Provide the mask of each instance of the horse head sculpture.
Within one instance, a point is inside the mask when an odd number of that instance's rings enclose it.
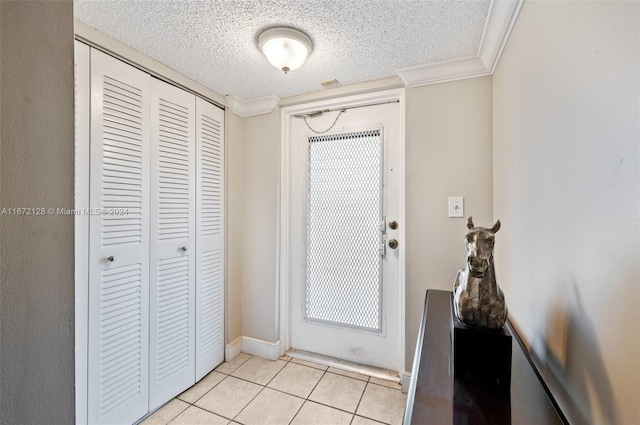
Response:
[[[467,245],[467,266],[472,276],[480,278],[484,276],[493,263],[493,252],[495,241],[495,233],[499,230],[501,225],[499,219],[491,229],[479,227],[474,227],[472,217],[469,217],[467,221],[467,228],[470,230],[466,233],[465,238]]]
[[[465,268],[458,271],[454,285],[454,308],[456,316],[459,320],[468,326],[487,329],[502,329],[507,317],[507,309],[503,293],[496,281],[493,255],[495,236],[501,225],[499,219],[492,228],[475,227],[471,216],[467,221],[468,231],[465,236],[467,247],[467,259]]]

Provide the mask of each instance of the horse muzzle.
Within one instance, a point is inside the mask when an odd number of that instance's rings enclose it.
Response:
[[[467,257],[467,263],[470,274],[475,277],[483,277],[489,266],[489,262],[488,259],[481,258],[477,257]]]

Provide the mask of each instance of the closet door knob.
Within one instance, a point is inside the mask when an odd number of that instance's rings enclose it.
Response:
[[[116,258],[114,255],[110,255],[112,256],[108,256],[106,260],[109,262],[114,262]]]
[[[179,248],[181,249],[180,250],[184,252],[188,251],[188,247],[187,246],[183,246]]]

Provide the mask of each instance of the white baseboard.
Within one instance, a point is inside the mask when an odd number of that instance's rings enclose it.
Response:
[[[241,350],[242,352],[260,357],[270,360],[277,360],[281,354],[281,341],[279,340],[275,343],[244,336],[241,339]]]
[[[230,343],[226,345],[225,350],[225,361],[228,362],[232,360],[239,355],[242,351],[242,337],[239,337]]]
[[[408,393],[408,391],[410,384],[411,377],[411,373],[406,371],[403,371],[400,375],[402,390],[403,393]]]

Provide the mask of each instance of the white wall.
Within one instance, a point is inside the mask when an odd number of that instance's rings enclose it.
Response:
[[[497,271],[506,294],[511,316],[534,350],[549,367],[589,423],[640,424],[640,352],[640,204],[640,65],[640,3],[634,2],[601,1],[543,2],[527,1],[524,5],[494,77],[494,215],[504,223],[496,245]]]
[[[473,216],[475,225],[488,226],[492,225],[492,77],[483,77],[415,88],[407,88],[406,95],[406,256],[406,331],[405,368],[410,371],[427,289],[451,290],[458,269],[464,267],[466,256],[464,237],[466,230],[466,218],[448,218],[448,196],[463,196],[465,217]]]
[[[74,421],[74,217],[48,214],[35,216],[0,215],[0,424],[68,424]],[[71,2],[31,1],[1,1],[1,117],[0,208],[74,208],[74,130],[73,7]]]
[[[276,264],[277,235],[280,140],[280,107],[268,114],[244,118],[243,161],[243,214],[242,218],[243,236],[242,261],[242,335],[276,343],[279,339],[278,334]]]
[[[227,345],[242,335],[242,289],[243,230],[242,219],[244,212],[244,183],[243,168],[244,142],[243,119],[227,110],[225,112],[227,133],[226,137],[226,199],[227,205],[226,216],[227,226],[226,231],[227,249],[226,302],[225,306],[226,326],[226,333],[225,337]]]

